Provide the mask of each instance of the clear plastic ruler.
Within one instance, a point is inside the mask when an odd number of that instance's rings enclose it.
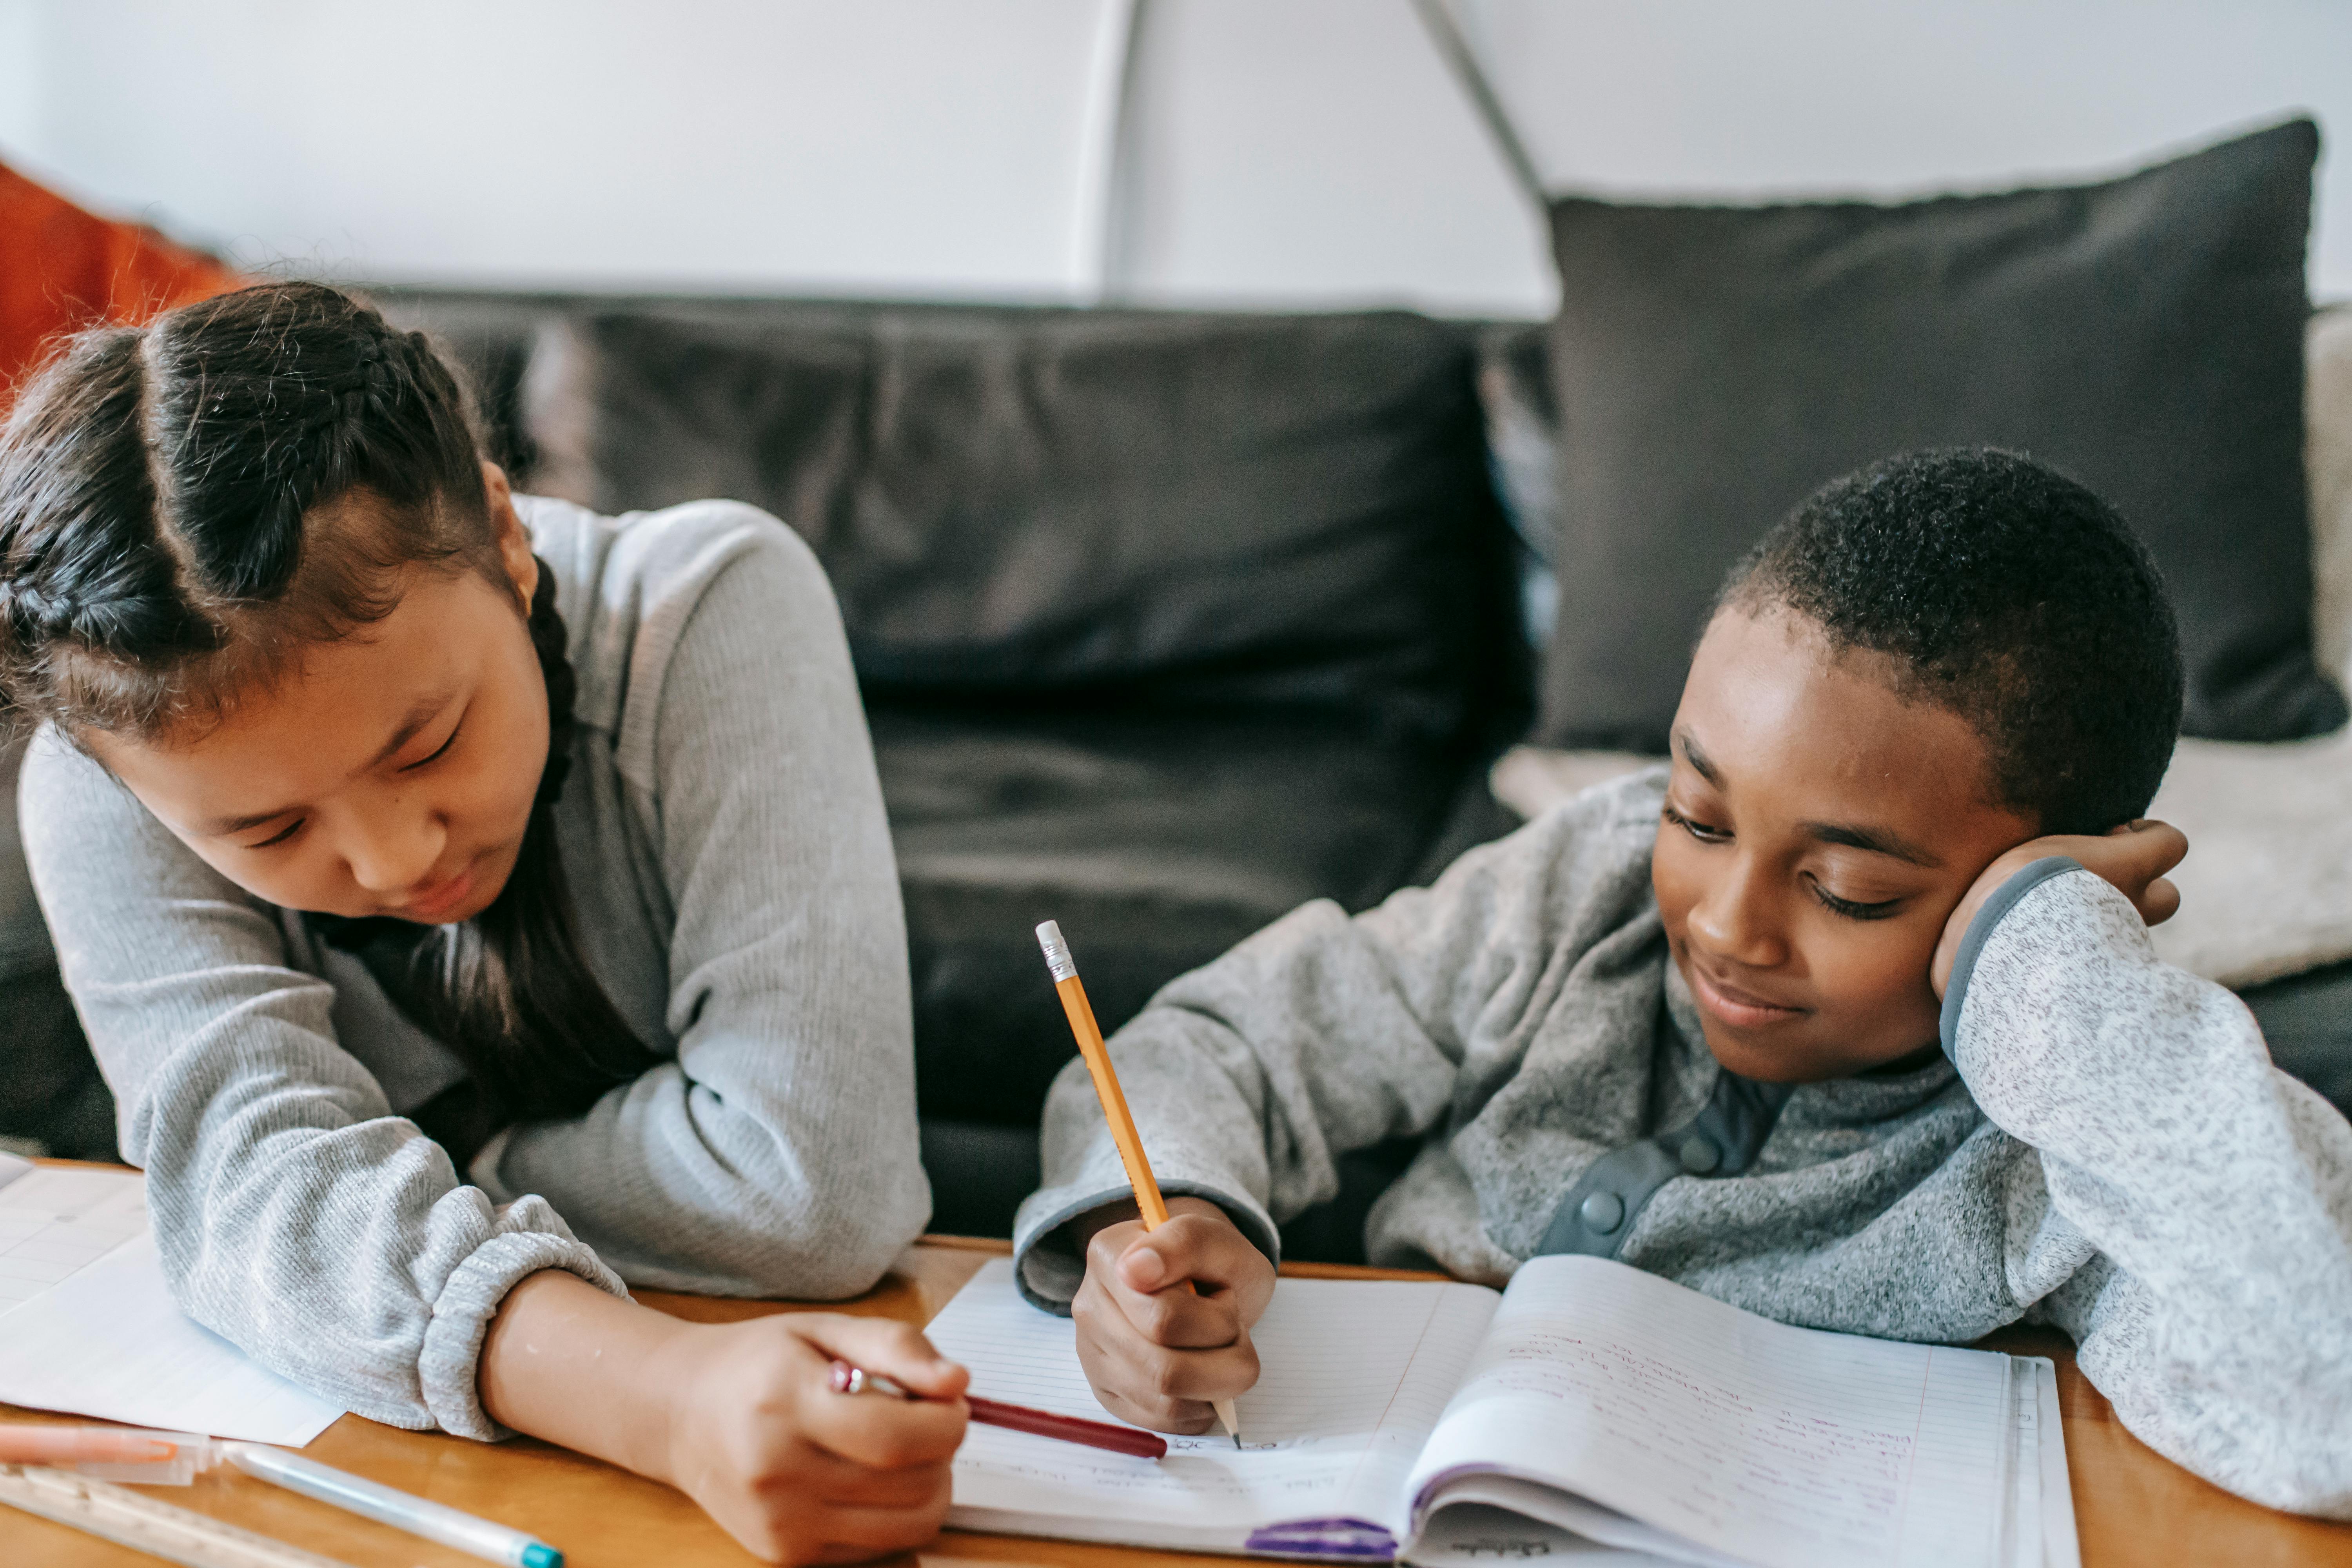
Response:
[[[350,1568],[349,1564],[162,1501],[130,1489],[48,1468],[0,1465],[0,1502],[190,1568]]]

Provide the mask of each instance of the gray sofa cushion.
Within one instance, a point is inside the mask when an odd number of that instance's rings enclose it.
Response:
[[[907,909],[920,1105],[924,1115],[1034,1128],[1047,1084],[1076,1049],[1032,933],[1045,918],[1064,925],[1103,1028],[1115,1031],[1162,985],[1310,899],[1328,896],[1351,910],[1366,907],[1422,869],[1465,783],[1484,791],[1475,771],[1419,748],[1381,745],[1336,719],[1083,712],[1030,716],[877,706],[870,719]]]
[[[2313,1087],[2348,1115],[2352,1115],[2352,963],[2339,963],[2247,990],[2242,994],[2259,1024],[2277,1066]]]

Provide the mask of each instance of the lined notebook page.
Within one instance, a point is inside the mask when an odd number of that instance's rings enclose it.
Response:
[[[1621,1264],[1581,1257],[1537,1258],[1517,1273],[1483,1346],[1412,1474],[1411,1490],[1425,1498],[1450,1469],[1496,1469],[1560,1487],[1702,1545],[1769,1568],[1999,1563],[2012,1476],[2008,1357],[1829,1334],[1773,1323]]]
[[[1018,1530],[1021,1519],[1053,1521],[1054,1533],[1147,1543],[1239,1544],[1252,1530],[1289,1521],[1351,1517],[1399,1530],[1405,1474],[1481,1339],[1498,1299],[1493,1290],[1461,1284],[1283,1279],[1253,1336],[1261,1359],[1262,1381],[1238,1402],[1246,1448],[1237,1452],[1222,1430],[1198,1437],[1171,1437],[1169,1457],[1155,1462],[975,1424],[955,1462],[956,1523]],[[1071,1321],[1037,1310],[1017,1296],[1009,1258],[988,1264],[925,1330],[940,1351],[971,1368],[974,1394],[1033,1407],[1108,1420],[1078,1365]]]

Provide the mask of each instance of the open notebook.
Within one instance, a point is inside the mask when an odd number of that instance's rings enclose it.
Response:
[[[955,1462],[953,1523],[965,1528],[1191,1550],[1439,1564],[1496,1557],[1811,1568],[1888,1564],[2074,1568],[2078,1561],[2052,1365],[2047,1360],[1864,1339],[1777,1324],[1622,1264],[1559,1256],[1527,1263],[1505,1292],[1463,1284],[1285,1279],[1255,1331],[1262,1381],[1239,1401],[1245,1450],[1223,1435],[1171,1438],[1169,1457],[1153,1462],[976,1425]],[[975,1393],[1033,1406],[1102,1417],[1076,1362],[1071,1322],[1034,1310],[1016,1295],[1009,1259],[988,1264],[927,1329],[939,1349],[971,1367]]]
[[[157,1427],[300,1447],[341,1415],[342,1410],[266,1370],[178,1311],[170,1296],[149,1225],[142,1176],[134,1172],[47,1167],[0,1153],[0,1401]]]

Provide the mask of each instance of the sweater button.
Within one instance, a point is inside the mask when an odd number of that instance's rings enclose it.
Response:
[[[1579,1213],[1586,1226],[1598,1234],[1605,1235],[1614,1231],[1624,1218],[1624,1205],[1622,1199],[1613,1193],[1594,1192],[1581,1201]]]
[[[1721,1152],[1715,1142],[1702,1135],[1693,1134],[1681,1144],[1678,1152],[1679,1162],[1685,1171],[1695,1175],[1705,1175],[1718,1167],[1722,1158]]]

